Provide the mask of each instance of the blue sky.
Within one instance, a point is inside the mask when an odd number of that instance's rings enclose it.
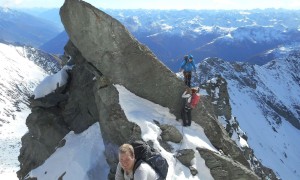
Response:
[[[145,9],[251,9],[258,8],[262,9],[267,8],[277,8],[296,9],[300,9],[300,0],[85,0],[95,6],[101,8],[126,9],[136,9],[140,8]],[[0,6],[8,7],[13,8],[20,8],[43,7],[49,7],[47,8],[59,7],[63,4],[64,0],[0,0]]]

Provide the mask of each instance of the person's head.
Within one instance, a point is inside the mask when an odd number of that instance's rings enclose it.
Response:
[[[188,61],[188,55],[185,55],[184,58],[185,61]]]
[[[191,88],[187,87],[186,90],[187,94],[191,94]]]
[[[189,55],[188,57],[189,61],[193,61],[193,55]]]
[[[199,91],[199,87],[194,87],[192,88],[191,89],[192,94],[193,93],[197,93]]]
[[[121,166],[124,170],[125,171],[132,171],[134,166],[135,160],[134,150],[132,146],[133,145],[128,144],[124,144],[119,147],[119,161],[121,165]]]

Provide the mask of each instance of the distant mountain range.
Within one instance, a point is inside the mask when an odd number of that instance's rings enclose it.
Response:
[[[68,41],[69,39],[67,34],[66,31],[63,31],[54,38],[40,46],[39,48],[45,51],[46,52],[54,54],[63,54],[64,52],[64,47]]]
[[[60,17],[58,12],[59,10],[58,8],[54,8],[50,9],[46,8],[29,8],[25,9],[20,9],[18,10],[27,13],[36,17],[44,19],[50,22],[54,23],[54,25],[58,28],[60,32],[64,30],[64,28],[61,22]]]
[[[218,57],[228,61],[244,61],[261,65],[273,59],[272,56],[264,56],[265,53],[284,46],[292,46],[300,41],[300,11],[278,9],[256,10],[153,10],[112,10],[106,9],[105,12],[119,20],[138,40],[149,47],[161,61],[165,63],[172,71],[178,71],[180,62],[185,54],[193,54],[197,63],[208,57]],[[40,48],[51,53],[63,53],[63,47],[68,38],[66,33],[62,33],[49,42],[45,42]],[[59,14],[59,9],[52,9],[44,13],[40,13],[42,18],[51,19],[56,23],[60,23],[60,17],[54,16]]]
[[[207,57],[218,57],[230,61],[243,61],[254,62],[258,64],[264,64],[272,59],[256,59],[255,57],[269,50],[295,42],[299,42],[300,34],[300,11],[294,11],[270,9],[268,10],[257,10],[241,11],[237,10],[227,11],[223,10],[215,11],[207,11],[203,10],[199,11],[188,10],[178,11],[166,11],[124,10],[125,11],[109,10],[106,12],[122,22],[135,36],[140,41],[145,44],[166,64],[174,71],[178,71],[178,65],[184,54],[193,54],[197,63]]]
[[[10,43],[16,43],[34,46],[35,47],[39,47],[39,46],[55,37],[61,31],[53,22],[34,16],[18,11],[6,8],[0,8],[0,39]]]

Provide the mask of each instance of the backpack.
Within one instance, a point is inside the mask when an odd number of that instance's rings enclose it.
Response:
[[[185,55],[184,58],[186,64],[188,61],[188,55]]]
[[[188,55],[185,55],[184,58],[184,62],[185,62],[183,66],[181,67],[185,67],[186,65],[189,61],[188,59]]]
[[[145,162],[151,166],[159,176],[159,180],[165,180],[167,176],[168,172],[168,168],[169,166],[167,160],[158,152],[145,142],[141,140],[139,140],[129,143],[133,146],[135,155],[136,162],[133,169],[133,174],[135,171],[139,166],[142,162]]]
[[[189,106],[191,109],[192,107],[192,109],[196,107],[200,100],[200,94],[198,93],[192,93],[191,101],[190,101]]]

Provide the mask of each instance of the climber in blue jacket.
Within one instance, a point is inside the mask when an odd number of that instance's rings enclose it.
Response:
[[[184,56],[184,61],[182,63],[179,71],[182,72],[183,72],[185,84],[189,87],[191,87],[191,83],[192,71],[196,72],[196,68],[195,64],[193,60],[193,56],[191,55],[188,55]]]

